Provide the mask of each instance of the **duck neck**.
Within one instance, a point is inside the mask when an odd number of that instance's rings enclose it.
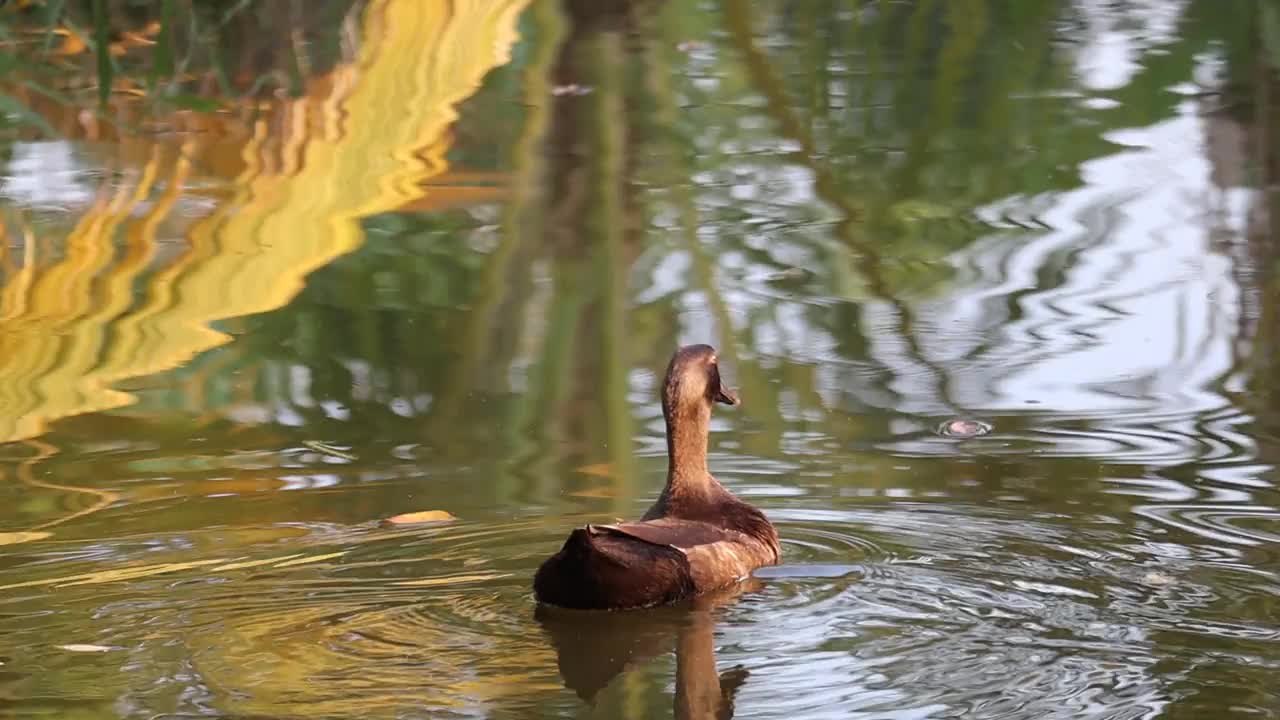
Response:
[[[711,412],[708,406],[701,404],[695,407],[684,409],[679,408],[665,412],[669,464],[666,494],[706,494],[716,484],[709,472],[707,461],[708,439]]]

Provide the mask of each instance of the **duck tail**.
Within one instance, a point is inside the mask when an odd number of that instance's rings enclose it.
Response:
[[[534,594],[539,602],[568,608],[599,609],[648,606],[693,593],[693,586],[687,562],[679,551],[600,531],[589,525],[572,531],[559,552],[547,559],[538,570],[534,579]]]

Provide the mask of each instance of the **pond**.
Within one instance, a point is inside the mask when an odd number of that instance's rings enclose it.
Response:
[[[1209,0],[898,0],[538,0],[205,2],[12,3],[0,10],[0,458],[0,715],[74,718],[637,718],[1094,719],[1280,717],[1280,238],[1274,189],[1280,176],[1280,5]],[[711,342],[743,404],[717,410],[710,439],[712,472],[778,525],[785,560],[730,592],[689,606],[559,621],[535,614],[531,575],[574,526],[640,515],[662,487],[666,465],[658,385],[674,348]],[[384,522],[423,511],[425,523]]]

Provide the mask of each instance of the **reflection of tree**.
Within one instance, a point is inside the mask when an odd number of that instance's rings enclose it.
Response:
[[[325,74],[347,58],[359,36],[359,19],[368,3],[363,0],[338,0],[317,7],[302,1],[214,3],[177,0],[161,3],[138,3],[104,0],[102,17],[93,12],[97,3],[42,2],[20,3],[0,11],[0,26],[12,49],[23,61],[17,71],[42,81],[38,92],[52,96],[96,94],[95,85],[107,81],[115,93],[145,93],[149,99],[179,107],[217,104],[211,96],[263,96],[273,91],[302,96],[308,81]],[[106,57],[99,56],[97,44],[101,36],[108,41]],[[117,111],[123,104],[111,103]]]
[[[495,224],[464,213],[378,215],[365,222],[378,236],[365,250],[317,273],[298,304],[253,324],[253,354],[306,365],[316,405],[296,409],[311,423],[330,423],[321,399],[357,409],[368,437],[426,440],[442,454],[466,454],[498,442],[512,466],[498,471],[508,492],[530,481],[549,490],[548,453],[572,464],[610,461],[619,479],[628,476],[626,373],[633,365],[654,370],[681,332],[672,318],[706,314],[722,336],[760,430],[746,439],[749,452],[773,453],[790,416],[819,413],[845,442],[888,433],[884,417],[855,422],[843,412],[866,405],[901,408],[903,378],[929,390],[932,412],[958,403],[922,304],[952,283],[949,256],[992,231],[972,210],[1014,194],[1030,199],[1024,216],[1016,205],[996,219],[1011,246],[1038,233],[1036,213],[1046,197],[1079,184],[1079,164],[1114,151],[1099,129],[1157,122],[1175,108],[1163,88],[1192,72],[1194,56],[1226,23],[1188,21],[1184,42],[1175,36],[1142,63],[1129,84],[1106,93],[1125,100],[1120,107],[1084,106],[1068,57],[1049,49],[1064,20],[1058,3],[992,4],[893,3],[855,24],[834,4],[749,7],[729,0],[718,19],[675,6],[581,5],[538,4],[519,84],[504,78],[475,98],[476,107],[501,107],[493,98],[523,87],[513,138],[496,144],[513,150],[512,196]],[[1051,294],[1069,281],[1073,253],[1047,257],[1034,290],[1012,290],[992,315],[1016,323],[1028,294]],[[725,20],[731,41],[706,56],[677,47]],[[689,259],[687,275],[660,274],[654,264],[678,256]],[[393,402],[429,418],[421,431],[409,431]],[[779,387],[798,390],[799,405],[783,413]],[[553,86],[588,87],[589,94],[548,97]],[[989,337],[973,348],[972,362],[998,348]],[[463,147],[458,155],[494,158],[492,150]],[[811,194],[789,174],[795,168],[812,181]],[[276,346],[279,337],[292,337],[296,355]],[[819,379],[817,360],[836,378]],[[714,76],[713,90],[695,81]]]
[[[1277,227],[1280,217],[1273,188],[1280,175],[1280,153],[1277,149],[1277,95],[1280,91],[1280,9],[1273,3],[1258,3],[1252,10],[1254,18],[1243,26],[1252,28],[1255,34],[1230,45],[1221,93],[1206,96],[1206,143],[1214,170],[1214,181],[1224,193],[1245,188],[1262,188],[1252,196],[1247,211],[1243,242],[1231,242],[1234,238],[1224,237],[1226,249],[1234,255],[1238,279],[1243,291],[1237,346],[1239,361],[1248,374],[1250,394],[1239,399],[1264,418],[1276,404],[1277,389],[1280,385],[1280,334],[1277,330],[1280,308],[1280,286],[1276,281],[1280,258]]]
[[[325,126],[327,109],[357,90],[338,71],[323,85],[330,94],[299,101],[244,132],[265,132],[239,172],[249,210],[199,223],[188,258],[209,268],[195,291],[175,293],[176,281],[195,283],[201,273],[159,273],[168,297],[216,298],[146,337],[191,337],[202,350],[227,340],[203,325],[231,329],[218,308],[232,297],[214,281],[243,272],[241,313],[286,306],[236,323],[241,341],[186,363],[179,382],[187,411],[239,412],[245,404],[297,414],[308,433],[332,434],[351,442],[425,442],[440,460],[493,459],[495,501],[534,496],[546,499],[601,484],[624,505],[632,489],[632,370],[656,371],[683,333],[718,342],[743,388],[754,431],[741,438],[744,452],[774,456],[799,417],[814,418],[844,446],[891,437],[890,415],[853,412],[869,405],[905,413],[903,380],[910,380],[936,411],[960,403],[925,305],[954,283],[949,256],[998,230],[1011,248],[1041,232],[1036,213],[1061,191],[1077,186],[1080,163],[1115,151],[1103,138],[1105,128],[1156,123],[1177,107],[1164,88],[1191,75],[1197,54],[1222,37],[1230,53],[1240,42],[1204,4],[1189,4],[1180,33],[1144,58],[1128,84],[1105,92],[1123,103],[1085,107],[1067,55],[1049,49],[1065,21],[1059,4],[937,3],[889,4],[851,23],[837,3],[751,5],[725,0],[716,16],[677,5],[562,3],[543,0],[526,17],[527,45],[466,104],[457,137],[499,139],[452,148],[458,163],[493,170],[466,176],[478,186],[505,176],[509,189],[498,211],[482,189],[466,203],[427,212],[421,179],[444,166],[446,113],[422,137],[400,137],[397,146],[427,148],[417,161],[398,164],[365,148],[343,157],[315,138],[304,143],[278,128]],[[335,251],[275,283],[212,259],[225,238],[247,243],[265,237],[330,238]],[[1078,254],[1064,252],[1045,258],[1034,289],[1013,289],[991,305],[988,332],[1016,322],[1026,302],[1064,287]],[[398,115],[391,78],[360,125],[381,139],[409,127],[379,125]],[[998,331],[976,342],[963,362],[977,362],[1002,347]],[[1013,195],[1028,199],[981,223],[972,211]],[[569,474],[567,468],[602,463],[611,480]],[[395,51],[395,43],[358,43],[374,60]],[[730,30],[723,45],[695,46],[723,24]],[[301,276],[367,238],[359,251]],[[573,84],[590,92],[555,95],[552,88]],[[162,354],[143,344],[154,370]],[[314,174],[283,181],[287,169]]]
[[[644,490],[632,438],[650,432],[652,396],[637,368],[655,373],[685,334],[719,343],[744,393],[739,452],[781,458],[794,435],[814,430],[860,466],[829,481],[902,487],[891,454],[848,451],[900,433],[888,423],[903,410],[900,381],[921,374],[935,408],[957,403],[947,366],[927,353],[934,332],[921,303],[947,295],[956,279],[947,258],[997,234],[1012,247],[1041,233],[1037,211],[1080,183],[1080,164],[1116,151],[1103,137],[1107,129],[1151,125],[1168,118],[1187,97],[1166,91],[1193,76],[1200,54],[1222,48],[1229,76],[1209,131],[1239,134],[1245,153],[1217,156],[1223,186],[1271,187],[1275,172],[1274,71],[1258,37],[1239,37],[1241,5],[1191,1],[1173,37],[1144,55],[1128,83],[1104,92],[1082,86],[1053,40],[1078,11],[1048,0],[857,4],[867,13],[851,21],[848,3],[720,3],[715,14],[696,3],[638,4],[537,0],[520,22],[526,38],[510,68],[484,76],[511,43],[518,2],[458,2],[450,19],[430,14],[447,3],[370,2],[358,53],[339,54],[297,99],[278,99],[265,114],[189,115],[174,130],[209,130],[166,145],[101,126],[94,135],[47,96],[23,96],[58,129],[115,144],[120,177],[92,200],[50,261],[48,221],[35,212],[8,222],[9,242],[3,269],[0,405],[6,438],[38,434],[48,419],[120,406],[137,390],[148,404],[139,412],[181,424],[80,418],[85,436],[137,437],[179,449],[190,425],[256,405],[267,423],[288,412],[303,429],[277,424],[254,439],[277,450],[304,436],[337,438],[369,453],[344,471],[419,472],[410,461],[392,467],[376,444],[422,443],[431,462],[481,465],[492,507],[555,506],[567,491],[602,491],[617,510]],[[1133,501],[1102,484],[1150,478],[1143,461],[1100,463],[1088,455],[1050,460],[1028,452],[942,468],[949,498],[982,503],[1009,486],[1049,512],[1078,513],[1055,502],[1089,496],[1090,510],[1123,518]],[[1273,193],[1258,201],[1249,240],[1237,253],[1240,283],[1257,299],[1238,362],[1250,374],[1250,408],[1272,408],[1279,379]],[[1016,323],[1025,301],[1063,289],[1086,243],[1043,259],[1033,288],[1012,289],[989,306],[985,330]],[[236,477],[184,482],[180,492],[205,495],[235,487],[274,490],[299,468],[239,472],[214,464],[200,472]],[[148,526],[161,531],[197,525],[222,511],[213,499],[194,501]],[[287,508],[299,520],[339,514],[331,495],[293,492]],[[685,667],[707,667],[710,627],[694,622],[682,631]],[[343,496],[361,519],[404,500],[396,490]],[[465,174],[460,187],[439,189],[447,159],[492,171]],[[267,625],[243,628],[246,660],[275,638]],[[710,699],[714,672],[698,672],[677,690]],[[237,523],[276,522],[281,504],[245,508]],[[252,72],[273,72],[291,61],[249,48]],[[233,198],[190,182],[237,177]],[[975,345],[965,362],[1006,347],[998,337]],[[1012,436],[1041,423],[1012,416],[999,428]],[[155,476],[171,476],[179,461],[149,456]],[[487,76],[456,127],[452,107],[476,87]],[[298,667],[283,663],[281,683],[305,683]],[[1256,178],[1232,172],[1250,158],[1262,158]],[[495,209],[494,178],[506,180],[505,204]],[[177,367],[140,390],[138,376]],[[1092,429],[1087,418],[1059,428],[1084,435]],[[977,221],[973,209],[992,207],[1006,214]],[[200,451],[230,464],[232,453],[217,447]],[[604,466],[589,477],[568,470],[587,464]],[[1085,95],[1120,103],[1081,106]],[[1071,478],[1069,491],[1039,480]],[[184,201],[204,212],[179,217]],[[572,83],[590,92],[554,94]]]
[[[166,156],[159,145],[138,179],[101,195],[64,242],[64,256],[46,264],[34,239],[26,241],[22,269],[10,262],[12,281],[5,287],[8,329],[0,394],[11,399],[0,413],[0,439],[10,440],[38,434],[50,419],[126,405],[132,398],[111,388],[117,382],[177,366],[231,338],[210,326],[224,319],[276,309],[294,297],[308,274],[363,242],[359,218],[401,206],[424,195],[421,182],[444,171],[454,105],[473,91],[489,68],[506,60],[506,50],[515,39],[513,23],[523,3],[518,0],[474,0],[449,11],[442,6],[389,0],[368,5],[364,29],[368,38],[351,63],[337,68],[306,97],[277,104],[275,130],[266,119],[257,122],[243,149],[246,167],[236,180],[235,193],[185,231],[190,245],[169,262],[150,263],[159,250],[155,233],[181,195],[189,168],[187,156]],[[164,188],[140,219],[129,217],[160,185]],[[121,257],[114,255],[114,237],[122,232],[131,244]],[[474,44],[492,53],[455,53],[456,46]]]
[[[739,374],[764,430],[750,440],[762,451],[775,446],[783,426],[776,388],[802,388],[800,413],[894,404],[901,376],[930,377],[939,409],[953,403],[950,374],[923,348],[931,327],[920,324],[918,303],[951,282],[946,256],[989,230],[970,217],[972,208],[1016,192],[1028,197],[1073,186],[1080,162],[1110,151],[1098,126],[1154,122],[1174,107],[1163,88],[1191,72],[1194,54],[1234,25],[1193,2],[1180,36],[1146,59],[1129,84],[1107,93],[1124,101],[1119,108],[1083,109],[1064,57],[1047,51],[1063,20],[1057,3],[992,4],[893,3],[851,23],[836,4],[751,6],[728,0],[720,7],[732,41],[707,58],[677,47],[719,20],[672,5],[590,4],[540,4],[518,83],[502,80],[482,92],[476,107],[510,107],[492,99],[523,88],[509,128],[515,168],[510,201],[480,253],[459,238],[476,231],[477,219],[458,212],[379,214],[381,208],[414,206],[413,168],[405,175],[367,159],[390,157],[361,149],[356,165],[272,130],[325,123],[326,105],[350,94],[339,64],[315,99],[297,101],[268,122],[251,165],[238,170],[261,214],[218,215],[191,232],[198,237],[327,236],[349,250],[354,216],[380,237],[368,250],[310,278],[314,290],[278,317],[252,321],[252,337],[290,338],[298,353],[254,346],[252,353],[306,365],[314,395],[398,423],[390,403],[406,403],[435,418],[429,435],[454,451],[491,438],[457,438],[476,392],[511,401],[501,439],[538,467],[538,452],[573,437],[586,446],[627,447],[626,374],[633,364],[655,369],[677,334],[672,314],[706,306],[720,332],[746,348],[761,349],[769,336],[790,337],[789,346],[742,354]],[[632,303],[654,280],[653,259],[685,254],[693,266],[682,287],[639,306]],[[199,327],[225,315],[208,307],[162,334],[187,335],[196,350],[224,342],[226,337]],[[300,287],[245,275],[245,282],[273,289],[258,310],[280,304]],[[843,378],[820,397],[812,360],[834,365]],[[301,156],[315,184],[290,179],[288,190],[273,180]],[[386,103],[370,102],[369,136],[388,136]],[[348,195],[351,187],[382,187],[396,202],[362,202]],[[681,245],[668,247],[656,223],[674,208]],[[392,41],[349,43],[376,60],[396,52]],[[812,195],[797,191],[785,170],[799,168],[813,181]],[[549,98],[551,87],[573,83],[592,90],[588,95]],[[529,391],[507,395],[512,366],[519,367]],[[331,421],[318,405],[294,409],[317,424]],[[1048,291],[1067,276],[1063,266],[1042,273]],[[901,350],[868,362],[872,342]],[[743,176],[766,192],[738,199]],[[706,90],[682,76],[717,77],[716,90]],[[443,146],[433,147],[424,166],[441,167]],[[227,299],[207,284],[185,294]],[[218,268],[210,255],[210,278],[249,269]],[[744,231],[743,219],[760,219],[761,235]],[[766,100],[761,110],[743,110],[752,95]],[[459,154],[493,157],[492,151],[462,147]],[[1020,295],[1008,297],[1008,313],[1018,313]],[[605,406],[611,420],[603,423],[592,408]],[[299,277],[323,260],[297,266]]]

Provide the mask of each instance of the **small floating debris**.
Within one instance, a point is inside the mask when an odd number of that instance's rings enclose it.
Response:
[[[553,86],[551,90],[551,94],[556,97],[571,96],[582,96],[590,93],[595,89],[589,86],[585,86],[574,83],[569,84]]]
[[[67,644],[56,646],[60,649],[71,652],[84,653],[101,653],[108,652],[116,648],[100,645],[93,644]]]
[[[301,444],[309,449],[322,455],[340,459],[350,462],[357,459],[355,455],[347,452],[340,448],[320,441],[312,440],[305,440]]]
[[[457,520],[456,516],[446,511],[440,510],[429,510],[399,514],[382,520],[383,525],[403,525],[438,522],[451,522]]]
[[[763,278],[765,282],[776,285],[791,285],[805,282],[811,279],[815,274],[811,271],[803,267],[791,266],[769,274]]]
[[[990,423],[968,418],[955,418],[943,422],[937,429],[938,434],[946,437],[969,438],[987,435],[992,431],[993,427]]]

